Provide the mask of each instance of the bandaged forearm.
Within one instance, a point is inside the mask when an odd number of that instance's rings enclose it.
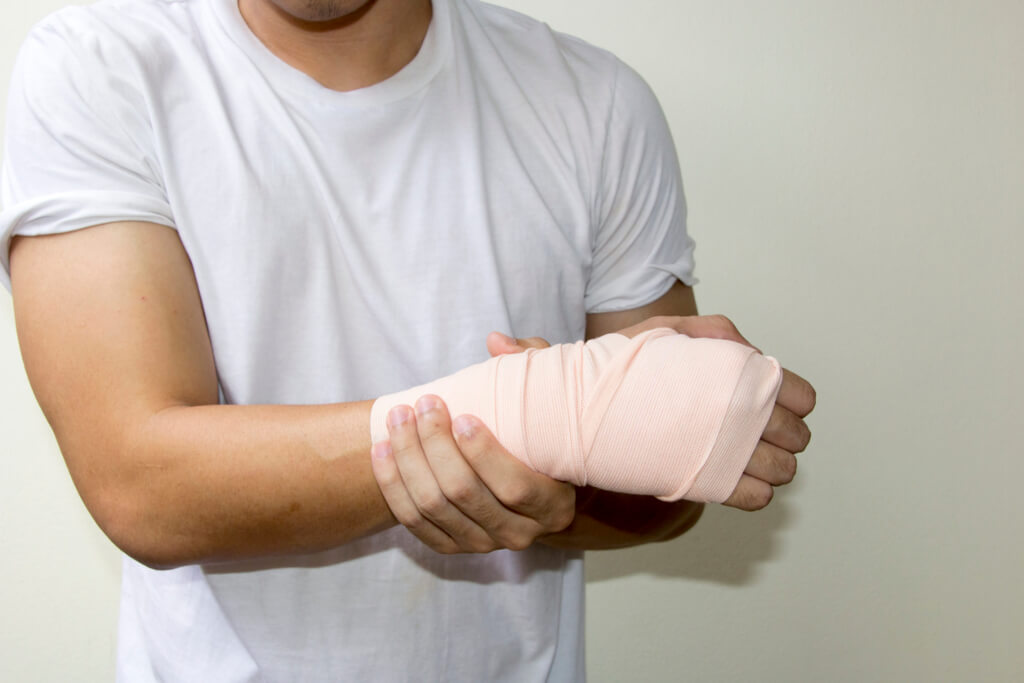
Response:
[[[374,442],[387,440],[386,413],[395,405],[412,405],[424,394],[441,396],[452,415],[473,414],[482,420],[505,448],[536,471],[562,481],[613,491],[657,496],[664,500],[686,499],[701,502],[722,502],[732,494],[769,419],[782,380],[778,362],[744,345],[728,341],[688,337],[662,327],[630,338],[614,333],[593,340],[499,356],[436,381],[378,399],[372,408],[371,431]]]

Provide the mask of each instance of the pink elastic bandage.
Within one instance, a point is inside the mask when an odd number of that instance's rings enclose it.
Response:
[[[374,443],[389,439],[385,416],[394,405],[413,405],[423,394],[436,394],[444,400],[452,416],[468,413],[481,419],[505,447],[534,470],[563,481],[618,492],[651,495],[670,501],[684,498],[696,502],[722,502],[732,494],[770,417],[783,375],[777,361],[746,346],[728,341],[688,337],[662,327],[630,338],[614,333],[592,340],[496,357],[420,387],[378,398],[372,409],[371,432]]]

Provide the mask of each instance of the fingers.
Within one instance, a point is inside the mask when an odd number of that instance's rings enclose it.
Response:
[[[746,474],[743,474],[732,494],[723,504],[724,505],[747,511],[755,511],[765,508],[771,501],[774,495],[774,488],[766,482]]]
[[[405,488],[394,458],[390,442],[384,441],[373,444],[372,455],[372,465],[374,476],[390,510],[398,522],[407,528],[426,545],[437,552],[448,554],[459,552],[460,546],[449,536],[421,514]]]
[[[788,484],[794,479],[797,468],[797,460],[793,453],[762,440],[757,446],[745,470],[746,474],[774,486],[778,486]]]
[[[409,406],[397,406],[389,415],[388,425],[390,441],[376,444],[373,450],[373,471],[387,503],[398,521],[432,549],[443,553],[466,552],[489,552],[498,548],[522,549],[529,546],[538,536],[555,531],[550,520],[562,521],[558,514],[566,505],[551,502],[551,489],[537,493],[527,491],[530,485],[556,486],[561,499],[567,498],[570,515],[564,526],[572,520],[574,489],[532,472],[501,447],[482,423],[474,422],[471,436],[466,439],[472,446],[474,459],[492,476],[508,477],[500,482],[504,493],[514,502],[527,501],[521,507],[527,511],[535,507],[542,510],[541,521],[508,506],[491,491],[464,456],[452,435],[452,427],[446,406],[437,396],[426,396],[417,401],[415,415]],[[494,464],[508,461],[522,469],[517,476],[508,476],[507,468]]]
[[[777,403],[774,407],[761,439],[769,443],[792,453],[801,453],[807,446],[811,437],[811,433],[805,422],[796,414]]]
[[[439,542],[443,552],[451,552],[448,544],[439,539],[433,528],[441,530],[462,549],[478,552],[493,550],[495,545],[489,535],[449,500],[433,469],[435,463],[429,462],[421,445],[420,428],[426,432],[425,440],[430,443],[435,462],[442,472],[454,468],[451,453],[444,453],[444,444],[439,444],[437,436],[432,433],[438,420],[436,408],[431,410],[433,420],[425,419],[423,425],[418,424],[416,417],[408,406],[397,406],[388,414],[388,426],[394,465],[399,477],[392,475],[386,481],[389,489],[381,489],[397,519],[431,547]],[[475,476],[466,468],[470,481],[463,478],[449,485],[471,489]],[[417,407],[432,408],[434,404],[421,400]],[[386,467],[387,463],[382,461],[381,466]]]
[[[795,413],[777,403],[760,441],[756,447],[739,482],[731,495],[723,504],[743,510],[752,511],[763,509],[770,503],[774,495],[774,487],[790,483],[795,477],[797,466],[795,454],[803,451],[809,443],[810,433],[805,422]],[[809,397],[813,400],[813,388]],[[808,410],[814,406],[812,401]],[[808,407],[806,401],[802,407]]]
[[[535,521],[544,529],[544,533],[554,533],[563,529],[572,522],[575,512],[575,488],[569,484],[557,481],[535,472],[513,456],[498,458],[492,455],[496,452],[507,452],[479,420],[472,416],[464,415],[456,418],[454,424],[458,447],[476,473],[488,488],[504,505]]]
[[[488,518],[488,511],[499,506],[494,497],[486,488],[462,456],[452,436],[450,419],[447,409],[438,397],[429,395],[420,398],[416,403],[417,433],[410,436],[411,446],[409,453],[423,454],[441,495],[441,499],[435,502],[439,508],[451,512],[451,519],[458,525],[464,519],[472,523],[466,530],[476,534],[477,530],[487,533],[473,521],[479,517]],[[446,512],[434,513],[430,508],[423,508],[431,519]],[[443,519],[437,519],[447,529]]]
[[[788,370],[783,367],[783,379],[776,403],[787,409],[799,417],[805,417],[814,409],[816,402],[816,393],[812,385],[800,376]]]
[[[441,399],[426,395],[417,402],[418,432],[420,443],[440,488],[446,499],[480,530],[487,534],[489,543],[482,542],[467,549],[476,552],[487,551],[501,547],[520,549],[527,547],[541,530],[535,520],[509,509],[488,488],[478,476],[454,439],[449,414]],[[490,449],[483,452],[487,454],[498,454],[497,459],[519,462],[492,438]]]
[[[495,356],[513,353],[519,353],[529,348],[546,348],[550,346],[548,342],[542,338],[538,337],[522,338],[522,339],[510,337],[500,332],[494,331],[489,334],[486,340],[486,344],[488,351],[492,357]]]

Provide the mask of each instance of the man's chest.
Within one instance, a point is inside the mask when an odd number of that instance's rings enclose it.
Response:
[[[591,251],[590,200],[569,147],[495,108],[481,107],[478,101],[456,106],[424,98],[388,108],[330,114],[320,111],[303,111],[270,99],[230,104],[201,115],[184,111],[166,126],[164,176],[181,235],[192,257],[247,281],[324,266],[398,272],[410,287],[427,286],[441,274],[464,273],[468,284],[481,268],[505,280],[523,279],[554,286],[567,279],[584,279]],[[301,288],[301,277],[288,278]]]

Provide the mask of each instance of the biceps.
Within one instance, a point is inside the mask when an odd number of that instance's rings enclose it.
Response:
[[[667,293],[653,302],[639,308],[623,311],[588,314],[587,321],[586,338],[591,339],[632,326],[652,317],[659,316],[686,316],[697,315],[697,308],[692,288],[677,281]]]
[[[190,262],[174,229],[147,223],[113,223],[65,234],[15,239],[11,253],[12,288],[18,337],[30,383],[74,471],[73,453],[111,446],[134,425],[166,406],[217,403],[216,374],[199,296]]]

